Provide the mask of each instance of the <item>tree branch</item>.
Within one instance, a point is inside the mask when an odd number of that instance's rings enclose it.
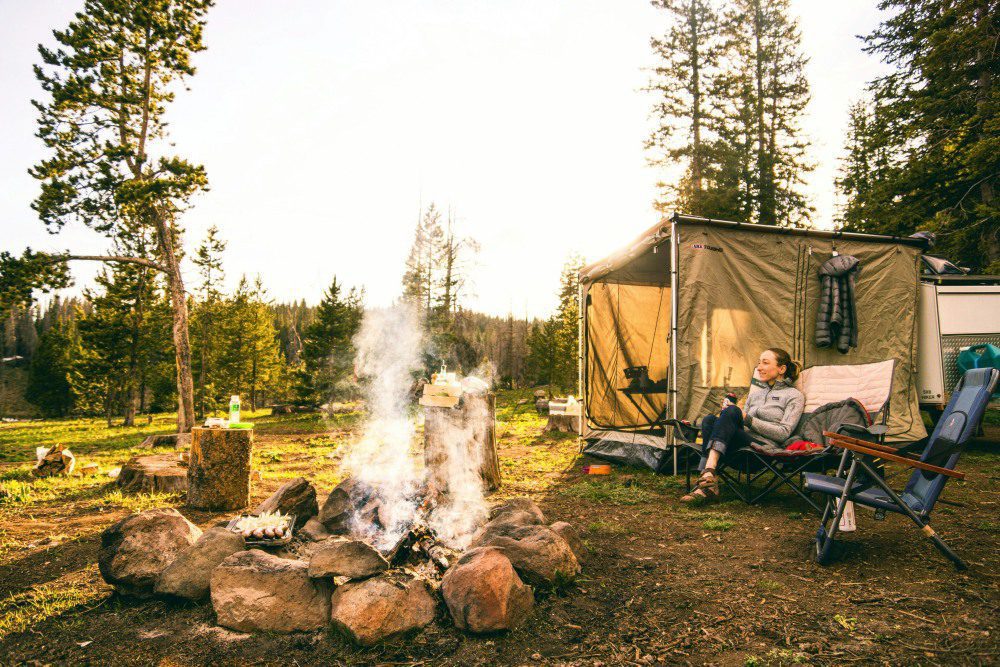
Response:
[[[78,255],[57,255],[52,257],[52,263],[77,260],[128,263],[141,265],[166,273],[168,269],[157,262],[145,258],[129,256]]]

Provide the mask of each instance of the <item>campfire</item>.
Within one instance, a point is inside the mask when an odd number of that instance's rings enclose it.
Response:
[[[412,453],[420,427],[410,408],[411,371],[420,365],[421,331],[404,309],[369,312],[357,337],[359,375],[366,378],[366,403],[369,415],[361,435],[344,458],[341,469],[348,475],[320,504],[315,487],[303,477],[287,482],[249,514],[281,523],[281,540],[255,542],[252,549],[241,531],[217,526],[203,533],[175,510],[150,510],[122,520],[103,533],[99,564],[104,579],[122,593],[142,597],[160,595],[199,600],[210,597],[219,625],[238,631],[310,631],[332,626],[360,645],[370,645],[423,627],[435,620],[438,596],[442,597],[457,628],[472,632],[495,632],[512,628],[526,619],[534,604],[534,589],[562,584],[578,574],[584,551],[574,528],[565,522],[549,523],[531,499],[517,498],[489,507],[484,494],[500,486],[499,463],[495,448],[494,397],[483,380],[443,372],[423,390],[423,462]],[[247,520],[232,525],[256,528],[256,523]]]

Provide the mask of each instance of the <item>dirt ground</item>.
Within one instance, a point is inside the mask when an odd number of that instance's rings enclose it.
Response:
[[[823,568],[810,560],[811,541],[819,519],[790,494],[750,508],[732,499],[705,508],[688,508],[677,501],[683,480],[619,467],[606,480],[583,476],[575,437],[540,435],[542,420],[507,408],[498,427],[505,485],[498,497],[529,495],[539,503],[549,521],[565,520],[577,525],[589,550],[582,575],[567,591],[540,592],[531,620],[509,634],[475,638],[453,629],[442,604],[438,620],[418,635],[375,649],[357,649],[332,632],[244,635],[216,627],[211,606],[118,598],[102,581],[95,567],[101,529],[139,507],[93,501],[93,494],[36,503],[18,511],[0,506],[4,549],[0,550],[0,604],[8,631],[0,620],[0,664],[131,665],[337,665],[346,664],[426,665],[622,665],[626,664],[811,665],[874,664],[981,665],[1000,663],[998,576],[1000,572],[1000,428],[993,427],[967,451],[960,465],[968,480],[948,483],[933,525],[971,566],[961,574],[898,515],[876,523],[870,513],[861,513],[842,560]],[[324,497],[335,477],[337,443],[351,439],[351,423],[339,430],[318,422],[273,418],[258,429],[257,451],[274,464],[253,493],[260,500],[287,478],[301,474],[315,478]],[[173,504],[204,528],[224,516],[186,511],[175,499]],[[311,443],[324,445],[319,454],[297,454]]]

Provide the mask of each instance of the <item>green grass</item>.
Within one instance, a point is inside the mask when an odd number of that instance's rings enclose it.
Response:
[[[785,587],[783,583],[772,580],[764,579],[756,582],[756,587],[761,590],[771,592],[779,590]]]
[[[630,533],[631,531],[629,527],[620,523],[613,523],[602,521],[597,521],[589,523],[587,527],[588,532],[595,533],[601,533],[609,535],[618,535]]]
[[[92,581],[84,582],[62,582],[58,581],[37,585],[26,591],[11,595],[5,599],[0,599],[0,642],[8,635],[24,631],[49,618],[64,615],[77,607],[95,603],[99,597],[106,596],[108,591]],[[91,568],[96,570],[96,564]]]
[[[621,505],[633,505],[650,501],[654,498],[653,494],[636,484],[628,484],[613,480],[583,480],[575,484],[559,489],[559,494],[592,502]]]
[[[979,523],[976,527],[980,530],[990,533],[996,534],[1000,533],[1000,522],[988,520],[984,520]]]
[[[728,531],[736,525],[734,521],[717,517],[709,517],[703,521],[702,525],[705,529],[723,532]]]

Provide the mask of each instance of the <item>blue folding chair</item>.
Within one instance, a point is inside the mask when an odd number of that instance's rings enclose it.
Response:
[[[826,565],[829,561],[841,518],[847,501],[876,509],[876,518],[881,518],[888,511],[907,515],[931,542],[960,569],[966,569],[966,565],[929,525],[930,514],[949,477],[963,479],[965,475],[954,470],[966,442],[976,433],[992,394],[1000,380],[1000,370],[989,368],[968,370],[959,382],[937,426],[930,437],[919,459],[913,458],[907,447],[897,449],[835,433],[824,433],[831,445],[844,450],[836,476],[805,473],[805,488],[828,496],[816,538],[816,562]],[[891,489],[881,475],[875,459],[900,463],[915,469],[902,493],[898,494]]]

